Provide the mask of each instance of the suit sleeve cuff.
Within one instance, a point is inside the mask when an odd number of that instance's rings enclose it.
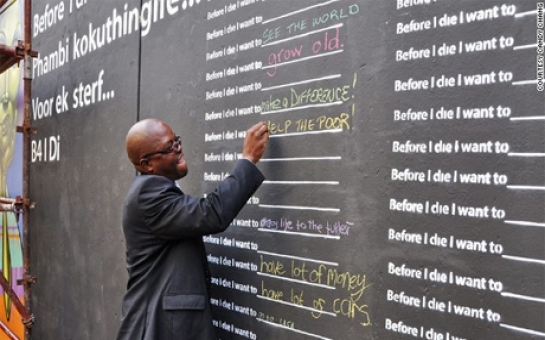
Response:
[[[250,159],[247,157],[243,157],[242,159],[246,160],[255,165],[257,163],[255,163]]]

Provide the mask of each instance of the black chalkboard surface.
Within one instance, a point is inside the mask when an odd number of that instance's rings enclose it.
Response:
[[[258,121],[267,121],[272,139],[259,166],[267,179],[225,233],[205,237],[213,278],[214,323],[221,339],[427,339],[431,340],[534,339],[545,338],[545,128],[543,78],[543,3],[534,1],[448,1],[444,0],[322,1],[151,1],[140,4],[112,1],[100,12],[98,3],[87,3],[66,17],[66,25],[37,36],[38,46],[55,48],[61,34],[75,40],[74,31],[90,35],[93,28],[79,20],[110,26],[116,37],[95,51],[59,69],[57,93],[66,79],[80,79],[104,71],[104,87],[116,93],[106,102],[34,122],[40,130],[63,135],[60,162],[34,164],[33,184],[44,189],[33,194],[42,201],[59,195],[46,180],[72,166],[67,156],[78,147],[76,129],[98,139],[85,138],[92,160],[107,157],[100,172],[86,167],[67,177],[75,188],[89,185],[88,173],[100,187],[112,182],[101,174],[113,171],[113,178],[126,183],[132,175],[128,164],[119,172],[123,149],[121,139],[133,120],[154,117],[167,121],[182,137],[190,174],[180,183],[186,192],[197,196],[213,190],[240,157],[245,130]],[[76,209],[68,222],[48,211],[45,201],[40,215],[51,225],[81,223],[86,214]],[[35,97],[55,90],[35,81]],[[125,277],[121,273],[113,283],[121,292]],[[89,118],[96,111],[114,124]],[[106,140],[117,143],[113,151],[100,146]],[[52,261],[72,261],[53,253]],[[36,246],[37,256],[44,254],[41,246]]]

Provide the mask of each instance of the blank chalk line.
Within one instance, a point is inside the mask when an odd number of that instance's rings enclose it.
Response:
[[[261,91],[267,91],[275,89],[277,89],[285,87],[294,86],[316,82],[324,80],[336,79],[341,77],[341,74],[337,74],[333,75],[327,76],[296,82],[280,85],[262,88]]]
[[[284,62],[265,66],[264,65],[261,69],[263,70],[280,67],[291,64],[311,60],[313,59],[325,57],[341,53],[345,52],[344,51],[344,49],[340,49],[333,51],[319,54],[305,57]],[[537,83],[537,79],[535,82]]]
[[[270,274],[261,272],[257,272],[257,275],[262,276],[268,277],[291,282],[303,284],[332,290],[334,290],[337,288],[323,284],[319,284],[301,280],[294,279],[286,277],[275,275]]]
[[[283,304],[298,308],[303,309],[322,314],[324,314],[336,317],[336,314],[334,313],[322,311],[314,308],[301,305],[281,300],[274,299],[260,295],[257,295],[258,298],[269,301]]]
[[[341,105],[345,102],[339,101],[335,101],[337,102],[325,103],[308,105],[296,107],[277,110],[269,111],[262,111],[261,114],[262,115],[278,113],[288,112],[292,111],[303,110],[311,108],[316,108],[333,106],[340,105]]]
[[[308,336],[324,340],[333,340],[333,339],[314,334],[293,328],[288,327],[283,325],[268,321],[265,320],[260,318],[257,318],[258,321],[261,322],[268,324],[272,326],[280,328]]]
[[[518,13],[517,12],[514,16],[515,18],[519,18],[521,17],[533,15],[537,14],[537,10],[533,10],[531,11],[524,12]]]
[[[522,295],[510,293],[508,292],[501,292],[501,295],[504,297],[512,298],[530,301],[545,303],[545,298],[540,298]]]
[[[329,208],[306,206],[300,206],[278,205],[273,205],[259,204],[258,206],[261,208],[277,209],[292,210],[308,210],[330,212],[340,212],[340,209],[336,208]]]
[[[545,120],[545,116],[529,116],[525,117],[511,117],[510,120],[513,121],[519,121],[536,120]]]
[[[340,265],[336,262],[334,262],[319,260],[308,258],[296,256],[284,254],[274,253],[275,252],[262,251],[258,250],[257,253],[260,254],[268,255],[273,256],[285,258],[295,259],[304,261],[317,263],[324,264],[332,266],[337,266]]]
[[[530,80],[516,81],[512,82],[512,85],[516,86],[523,85],[528,85],[537,84],[538,82],[537,78],[536,80]]]
[[[340,236],[336,235],[315,234],[311,233],[293,232],[280,230],[261,228],[259,228],[258,231],[265,232],[273,233],[286,234],[301,236],[314,238],[318,238],[331,239],[340,240]]]
[[[260,162],[283,162],[302,161],[319,161],[326,160],[324,161],[335,160],[340,160],[343,158],[340,156],[331,156],[329,157],[304,157],[284,158],[269,158],[261,159]]]
[[[280,16],[272,18],[262,21],[262,24],[266,24],[274,21],[294,15],[300,13],[319,7],[324,6],[340,1],[341,0],[331,0],[321,3],[317,4],[304,8],[291,12],[286,13]]]
[[[516,185],[508,185],[507,188],[513,190],[540,190],[545,191],[545,186],[534,186]]]
[[[519,221],[509,220],[505,220],[504,223],[509,224],[523,226],[528,226],[541,227],[545,228],[545,223],[541,223],[525,221]]]
[[[506,328],[524,333],[545,337],[545,333],[523,328],[510,325],[502,323],[500,323],[500,326]]]
[[[502,255],[502,259],[503,258],[510,260],[524,262],[534,263],[543,264],[545,265],[545,260],[536,259],[523,257],[507,255]]]
[[[274,184],[285,185],[339,185],[339,181],[268,181],[266,180],[261,183],[265,184],[269,184],[276,185]]]
[[[513,47],[513,50],[520,50],[524,49],[537,48],[537,42],[536,44],[532,44],[516,46]]]
[[[327,27],[311,31],[301,34],[297,35],[287,38],[279,40],[264,44],[261,45],[261,47],[265,47],[297,39],[305,37],[318,33],[330,30],[335,28],[339,28],[344,26],[344,24],[340,23],[341,24],[337,24]]]
[[[545,157],[545,153],[508,153],[508,156],[511,157]]]
[[[287,137],[299,136],[310,135],[327,134],[336,133],[340,133],[344,131],[341,129],[333,129],[331,130],[310,131],[304,132],[291,133],[281,134],[271,135],[270,138]]]

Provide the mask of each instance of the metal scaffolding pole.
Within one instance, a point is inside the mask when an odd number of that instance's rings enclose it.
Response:
[[[31,134],[35,131],[31,126],[30,116],[31,112],[32,78],[32,58],[37,57],[37,53],[32,50],[32,0],[25,0],[24,7],[24,104],[23,137],[23,198],[28,200],[23,205],[23,259],[24,275],[23,280],[25,304],[27,314],[31,317],[25,325],[25,340],[31,340],[31,328],[34,321],[34,317],[31,312],[32,311],[31,296],[31,285],[36,282],[36,278],[32,277],[30,263],[30,224],[29,213],[32,205],[29,199],[29,168],[31,157],[30,151],[31,139]]]

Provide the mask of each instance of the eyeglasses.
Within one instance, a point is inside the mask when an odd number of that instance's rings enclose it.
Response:
[[[172,145],[162,150],[145,154],[141,158],[141,160],[145,159],[157,154],[169,154],[175,152],[179,152],[181,149],[181,137],[179,136],[175,136]]]

